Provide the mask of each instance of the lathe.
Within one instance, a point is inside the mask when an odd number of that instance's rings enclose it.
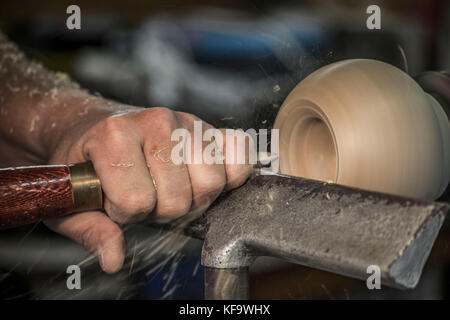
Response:
[[[201,216],[188,216],[161,226],[169,232],[182,229],[186,234],[203,240],[202,263],[205,268],[205,299],[249,299],[248,268],[258,256],[268,256],[356,278],[365,279],[369,265],[379,266],[383,284],[408,290],[416,286],[431,249],[450,207],[445,201],[450,177],[450,128],[448,118],[450,102],[450,78],[447,73],[427,72],[413,79],[401,70],[385,63],[373,60],[356,59],[338,62],[319,69],[303,80],[285,99],[273,127],[280,130],[280,172],[271,172],[264,168],[256,168],[251,178],[240,188],[224,194]],[[54,217],[86,210],[101,209],[103,205],[101,183],[90,163],[0,169],[0,228],[5,229]]]

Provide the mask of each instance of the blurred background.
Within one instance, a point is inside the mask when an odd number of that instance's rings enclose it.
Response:
[[[239,128],[270,128],[284,98],[297,83],[317,68],[335,61],[351,58],[373,58],[395,65],[413,76],[427,70],[450,70],[450,2],[443,0],[360,1],[290,0],[271,1],[263,0],[182,0],[126,0],[67,1],[63,0],[5,0],[0,2],[0,28],[30,56],[51,69],[67,72],[84,87],[94,93],[126,103],[147,107],[160,106],[193,113],[216,126]],[[146,226],[126,226],[128,253],[124,270],[116,276],[103,275],[95,260],[80,247],[38,225],[0,233],[0,298],[7,299],[203,299],[203,270],[199,262],[202,242],[179,235],[168,235]],[[447,223],[443,228],[433,250],[418,288],[412,291],[402,291],[386,288],[370,291],[364,282],[267,258],[260,258],[251,268],[251,294],[252,298],[283,299],[384,299],[397,298],[430,299],[450,297],[450,228]],[[65,270],[69,264],[80,264],[82,272],[82,290],[67,291]],[[81,9],[81,30],[68,30],[66,26],[66,7],[76,3]],[[371,3],[381,7],[381,30],[368,30],[366,26],[366,9]]]

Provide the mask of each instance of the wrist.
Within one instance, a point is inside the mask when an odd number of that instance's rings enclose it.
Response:
[[[84,133],[97,123],[104,119],[114,115],[139,111],[141,108],[121,104],[117,102],[87,93],[87,92],[79,90],[65,90],[57,93],[56,99],[50,103],[50,111],[46,113],[46,118],[40,129],[40,140],[47,155],[47,159],[51,159],[56,153],[65,152],[59,149],[67,149],[82,137]]]

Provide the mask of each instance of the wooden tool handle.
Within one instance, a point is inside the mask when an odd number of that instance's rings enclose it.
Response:
[[[0,169],[0,229],[6,229],[68,214],[73,212],[98,209],[102,208],[103,203],[101,185],[91,163],[87,162],[79,164],[12,168]]]

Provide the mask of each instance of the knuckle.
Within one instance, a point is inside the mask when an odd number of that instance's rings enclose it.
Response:
[[[127,125],[128,120],[125,117],[121,116],[114,116],[106,118],[102,121],[105,128],[107,132],[113,131],[111,132],[118,131],[122,130],[129,125]]]
[[[180,119],[184,122],[190,124],[194,123],[194,121],[199,121],[200,119],[196,116],[192,114],[184,112],[176,112],[176,117]]]
[[[120,215],[120,222],[126,222],[135,221],[137,218],[144,217],[148,214],[154,209],[156,202],[155,196],[148,192],[137,191],[133,192],[123,192],[119,198],[114,203],[114,213]]]
[[[245,183],[245,182],[249,177],[252,171],[253,167],[252,165],[246,164],[242,164],[240,165],[229,165],[226,167],[227,173],[227,189],[232,189],[238,187],[243,184]]]
[[[192,196],[186,197],[188,196],[180,196],[178,197],[170,197],[162,201],[158,204],[159,208],[158,209],[160,215],[169,218],[176,218],[188,213],[191,207],[192,200]]]
[[[167,108],[157,107],[155,108],[150,109],[148,114],[154,123],[159,124],[167,124],[171,123],[175,120],[175,116],[173,111]]]
[[[150,130],[156,134],[153,139],[155,143],[166,143],[171,136],[173,131],[177,126],[177,120],[174,114],[174,112],[169,109],[165,108],[157,108],[153,108],[148,110],[144,119],[146,127],[150,123]]]
[[[214,200],[220,193],[224,188],[226,183],[226,179],[224,175],[215,172],[209,174],[208,177],[199,180],[196,185],[195,190],[196,191],[194,196],[198,197],[202,197],[206,196]]]
[[[123,141],[126,137],[126,132],[129,130],[127,120],[121,117],[111,117],[104,120],[102,124],[103,126],[103,138],[113,143],[119,143]]]

